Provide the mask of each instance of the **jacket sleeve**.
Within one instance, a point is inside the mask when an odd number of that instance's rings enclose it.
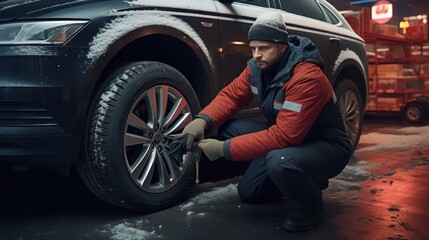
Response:
[[[272,150],[301,144],[311,128],[325,104],[333,98],[334,94],[332,87],[328,80],[319,67],[312,63],[302,62],[294,68],[292,77],[284,87],[286,97],[282,107],[277,116],[275,124],[265,130],[235,137],[227,141],[224,150],[228,159],[233,160],[247,160],[262,156]]]
[[[240,110],[242,106],[248,105],[253,98],[253,94],[252,94],[249,81],[248,76],[252,74],[250,68],[247,66],[239,76],[232,81],[232,82],[222,89],[209,105],[204,108],[198,115],[207,121],[210,129],[216,129],[223,123]]]

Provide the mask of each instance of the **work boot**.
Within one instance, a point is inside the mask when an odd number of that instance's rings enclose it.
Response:
[[[270,176],[273,181],[286,198],[290,200],[290,202],[293,207],[292,211],[286,216],[283,223],[283,227],[285,230],[295,232],[308,230],[314,227],[318,222],[323,206],[323,201],[320,183],[312,178],[312,177],[294,169],[284,168],[280,170],[276,169],[274,163],[271,168],[267,168]]]
[[[283,229],[290,232],[298,232],[307,231],[315,227],[319,221],[322,213],[322,208],[318,208],[320,209],[310,210],[312,211],[307,210],[303,210],[295,209],[288,214],[284,219],[283,223],[282,224]]]

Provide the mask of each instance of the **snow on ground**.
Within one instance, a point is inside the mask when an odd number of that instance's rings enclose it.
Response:
[[[390,133],[370,133],[361,135],[360,144],[364,145],[368,144],[370,146],[361,148],[355,151],[355,153],[380,150],[393,150],[408,149],[415,146],[429,145],[429,126],[422,126],[420,127],[407,127],[390,131]],[[351,161],[349,165],[345,168],[341,174],[330,180],[330,190],[335,191],[359,190],[363,187],[357,182],[373,177],[367,170],[371,167],[371,163],[364,161]],[[237,196],[237,184],[230,184],[226,186],[214,188],[212,191],[203,193],[193,198],[186,204],[179,206],[182,211],[187,210],[196,205],[202,205],[221,200],[233,196]]]
[[[376,133],[376,132],[363,135],[361,137],[359,144],[370,144],[370,146],[359,149],[354,152],[359,153],[368,151],[381,150],[397,149],[398,150],[403,149],[407,149],[413,146],[421,146],[429,143],[429,126],[423,126],[421,127],[407,127],[400,129],[392,131],[392,134],[386,133]]]
[[[357,182],[363,180],[364,180],[370,177],[372,175],[368,171],[364,170],[368,167],[367,162],[363,161],[358,161],[357,163],[353,163],[348,165],[338,176],[329,180],[330,184],[329,186],[329,190],[335,192],[354,190],[359,190],[363,187]]]
[[[151,230],[145,230],[143,229],[148,228],[148,224],[150,224],[150,220],[143,220],[141,219],[134,222],[125,221],[121,223],[117,224],[113,226],[111,224],[107,224],[104,229],[99,232],[106,234],[109,234],[111,240],[149,240],[162,238],[162,235],[155,233],[163,228],[161,224],[157,227],[151,227],[150,226]]]
[[[110,239],[115,240],[147,240],[158,239],[162,238],[162,234],[156,233],[162,230],[162,224],[157,227],[149,227],[151,223],[147,220],[139,220],[135,222],[124,221],[120,223],[113,226],[109,224],[105,226],[105,229],[100,232],[110,234]],[[227,199],[233,196],[237,196],[237,184],[229,184],[223,187],[215,187],[208,191],[200,194],[193,198],[187,203],[179,206],[180,211],[185,211],[185,217],[204,217],[207,213],[198,213],[190,209],[195,206],[201,205],[205,205],[210,203],[219,201]]]
[[[361,148],[355,152],[395,149],[403,149],[420,145],[429,144],[429,125],[422,127],[408,127],[390,131],[392,133],[370,133],[361,136],[360,144],[370,144],[370,146]],[[365,161],[352,161],[343,171],[340,175],[330,180],[329,192],[350,191],[363,189],[359,182],[373,176],[366,169],[371,168],[371,164]],[[186,212],[186,217],[190,217],[195,216],[204,217],[207,213],[196,213],[193,208],[200,205],[206,205],[215,202],[224,200],[237,195],[237,184],[231,183],[223,187],[213,187],[210,191],[204,192],[192,198],[185,204],[178,206],[180,210]],[[145,240],[162,238],[162,236],[155,231],[157,230],[161,231],[162,225],[159,225],[158,229],[153,228],[149,231],[141,230],[138,222],[134,224],[124,222],[109,228],[112,235],[110,239],[117,240]],[[332,194],[330,197],[336,196]]]
[[[421,127],[407,127],[399,129],[391,130],[387,133],[379,133],[375,132],[362,135],[359,144],[364,146],[368,145],[368,146],[355,150],[355,155],[363,152],[385,150],[394,150],[408,149],[416,146],[429,145],[429,126],[423,126]],[[357,182],[370,178],[376,178],[379,176],[374,176],[366,170],[371,167],[371,163],[360,161],[355,162],[351,161],[349,165],[343,170],[343,172],[336,177],[330,180],[330,185],[329,189],[334,192],[352,190],[359,190],[363,187]]]
[[[152,239],[156,237],[157,236],[154,230],[150,232],[146,231],[133,227],[126,223],[120,223],[112,228],[111,231],[113,235],[112,235],[111,239],[114,240],[141,240]]]
[[[233,196],[237,196],[237,184],[228,184],[227,186],[223,187],[217,187],[212,189],[211,191],[200,194],[193,198],[187,203],[183,205],[178,206],[182,211],[190,208],[196,205],[204,205],[209,203],[214,202],[232,197]]]

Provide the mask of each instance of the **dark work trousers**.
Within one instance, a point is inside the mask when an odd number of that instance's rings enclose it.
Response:
[[[349,160],[350,152],[336,145],[325,140],[312,140],[297,146],[293,146],[270,151],[265,156],[251,160],[248,168],[244,174],[238,185],[238,192],[242,201],[249,203],[257,203],[264,202],[271,199],[281,197],[286,197],[296,209],[301,209],[304,211],[320,210],[323,206],[322,195],[319,183],[327,180],[339,174],[345,167]],[[219,138],[225,140],[233,137],[266,129],[270,126],[267,123],[249,119],[235,119],[229,121],[219,128]]]

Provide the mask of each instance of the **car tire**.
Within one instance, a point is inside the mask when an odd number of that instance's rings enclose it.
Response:
[[[351,141],[353,151],[357,146],[358,145],[362,130],[364,109],[362,99],[358,88],[355,83],[351,80],[346,78],[341,80],[335,87],[335,91],[338,101],[339,106],[347,132]]]
[[[194,154],[189,152],[180,156],[169,154],[169,143],[200,110],[200,105],[197,97],[191,85],[179,71],[168,65],[157,62],[144,61],[128,64],[112,74],[100,92],[95,96],[92,104],[85,138],[84,155],[77,164],[79,172],[84,182],[92,192],[106,202],[125,208],[146,212],[152,212],[169,207],[179,200],[185,193],[194,178]]]
[[[411,102],[406,105],[403,110],[403,116],[406,121],[414,124],[423,122],[427,117],[427,113],[425,112],[424,107],[420,104],[415,102]]]

